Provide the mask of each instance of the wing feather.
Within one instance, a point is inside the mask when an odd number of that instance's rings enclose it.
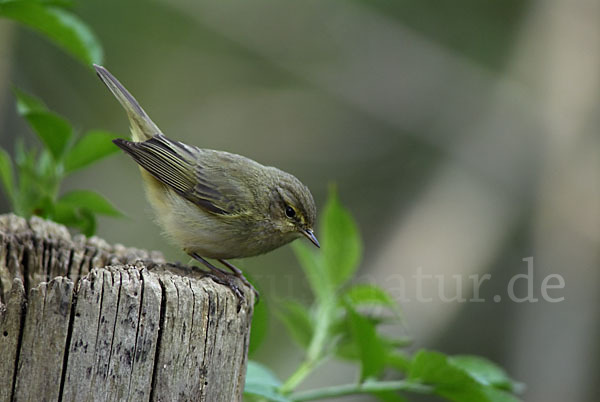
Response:
[[[212,213],[224,215],[233,214],[237,212],[230,196],[225,195],[219,188],[218,184],[210,181],[206,176],[205,171],[198,157],[200,150],[167,138],[159,134],[144,142],[133,142],[121,139],[117,139],[113,142],[127,153],[142,167],[159,181],[172,189],[186,199]]]

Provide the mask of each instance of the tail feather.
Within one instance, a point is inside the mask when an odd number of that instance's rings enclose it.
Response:
[[[129,92],[108,70],[101,66],[94,64],[95,70],[102,81],[114,95],[126,111],[130,122],[130,126],[132,134],[132,139],[137,142],[148,140],[158,134],[162,134],[160,130],[156,125],[149,117],[136,100]]]

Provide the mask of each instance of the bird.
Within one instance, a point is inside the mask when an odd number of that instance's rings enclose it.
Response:
[[[104,67],[94,63],[95,72],[125,110],[129,120],[132,141],[118,138],[112,141],[138,164],[145,187],[146,196],[155,213],[157,222],[168,239],[190,256],[208,268],[212,279],[229,287],[241,301],[245,297],[233,278],[238,278],[258,295],[257,291],[247,280],[241,271],[227,260],[256,256],[273,250],[301,237],[306,237],[311,243],[320,248],[314,229],[316,214],[315,201],[309,189],[296,177],[275,167],[265,166],[247,157],[229,152],[201,148],[173,140],[165,136],[127,89]],[[206,259],[214,259],[232,272],[217,267]]]

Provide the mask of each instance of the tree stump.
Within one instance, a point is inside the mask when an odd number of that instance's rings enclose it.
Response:
[[[161,254],[109,244],[97,237],[71,236],[65,227],[39,218],[24,219],[13,215],[0,215],[0,401],[46,400],[73,401],[164,401],[183,400],[228,402],[242,399],[254,295],[252,291],[245,291],[246,300],[240,305],[231,290],[214,282],[203,273],[188,267],[166,264]]]

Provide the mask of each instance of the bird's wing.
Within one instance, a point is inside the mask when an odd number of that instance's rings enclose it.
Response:
[[[239,198],[248,195],[239,185],[235,177],[227,177],[227,169],[214,169],[215,161],[208,160],[203,163],[202,156],[202,150],[169,139],[163,135],[157,135],[145,142],[132,142],[121,139],[114,140],[115,144],[125,151],[141,166],[159,181],[172,189],[186,199],[204,209],[216,214],[227,215],[239,213]],[[214,159],[214,154],[208,155]]]

